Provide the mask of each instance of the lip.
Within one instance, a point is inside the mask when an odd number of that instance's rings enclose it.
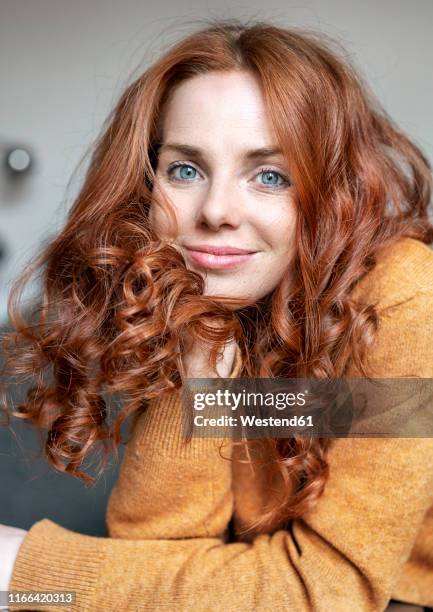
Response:
[[[253,258],[256,252],[251,252],[239,249],[236,249],[239,253],[217,254],[211,252],[197,249],[197,247],[191,248],[187,246],[187,252],[192,261],[204,268],[213,269],[228,269],[236,267],[249,261]],[[232,247],[205,247],[208,249],[233,250]]]
[[[250,254],[255,252],[255,251],[228,246],[215,246],[203,244],[198,245],[185,245],[188,250],[210,253],[216,255],[237,255]]]

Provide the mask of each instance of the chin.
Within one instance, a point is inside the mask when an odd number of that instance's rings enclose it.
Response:
[[[224,296],[230,298],[237,298],[251,301],[256,302],[259,298],[253,295],[249,295],[241,294],[236,288],[220,287],[213,287],[208,290],[204,290],[204,295],[209,297],[216,296]],[[239,306],[227,306],[232,310],[236,310],[242,307]]]

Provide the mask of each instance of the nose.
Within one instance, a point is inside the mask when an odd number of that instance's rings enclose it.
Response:
[[[206,226],[212,230],[216,230],[225,225],[235,228],[241,223],[242,211],[242,195],[240,189],[237,189],[233,177],[215,177],[211,182],[208,190],[203,194],[198,213],[198,224],[202,226]]]

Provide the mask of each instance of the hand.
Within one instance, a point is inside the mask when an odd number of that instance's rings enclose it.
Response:
[[[196,340],[192,342],[189,349],[182,358],[186,373],[186,378],[214,378],[218,376],[224,378],[228,378],[232,370],[236,353],[236,342],[233,337],[225,346],[222,354],[217,357],[216,372],[212,370],[209,361],[211,348],[209,344]]]
[[[8,591],[10,584],[15,560],[22,542],[28,532],[22,529],[0,524],[0,591]],[[0,606],[0,610],[6,610],[9,608]]]

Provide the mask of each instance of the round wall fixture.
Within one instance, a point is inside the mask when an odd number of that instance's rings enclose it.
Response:
[[[22,147],[14,147],[7,150],[6,155],[6,165],[8,170],[14,174],[23,174],[27,172],[30,168],[32,164],[32,158],[30,152],[26,148]]]

